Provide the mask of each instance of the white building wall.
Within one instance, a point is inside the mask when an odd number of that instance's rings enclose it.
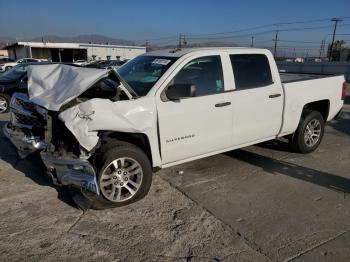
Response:
[[[31,48],[33,57],[40,56],[40,57],[45,57],[49,55],[50,49],[80,49],[87,50],[87,55],[88,59],[92,59],[95,55],[95,59],[99,59],[104,60],[109,59],[114,60],[118,58],[122,60],[131,59],[146,52],[146,48],[139,46],[132,46],[112,45],[96,44],[74,43],[62,43],[23,42],[18,42],[17,46],[9,47],[9,56],[14,59],[18,59],[30,56],[30,46]]]
[[[5,57],[9,56],[8,55],[8,51],[6,50],[0,50],[0,56]]]
[[[114,60],[118,58],[118,57],[122,60],[128,59],[128,60],[133,58],[146,52],[146,48],[142,47],[138,47],[116,46],[103,46],[85,45],[81,45],[80,48],[86,48],[87,50],[87,55],[89,59],[93,59],[94,55],[96,60],[104,60],[109,59]]]

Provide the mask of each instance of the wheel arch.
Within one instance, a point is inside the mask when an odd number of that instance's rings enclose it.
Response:
[[[111,149],[113,147],[113,143],[109,143],[114,140],[115,141],[121,141],[129,143],[134,145],[138,147],[145,152],[151,164],[151,166],[154,166],[152,151],[149,139],[147,135],[143,133],[131,133],[127,132],[111,131],[105,131],[101,133],[102,149],[104,151]],[[104,144],[103,145],[104,142],[108,142]]]
[[[329,113],[330,105],[330,101],[327,99],[323,100],[315,101],[305,104],[302,111],[303,114],[306,110],[310,110],[319,112],[322,116],[325,122],[327,121]]]

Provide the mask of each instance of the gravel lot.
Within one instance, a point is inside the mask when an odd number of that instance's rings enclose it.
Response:
[[[68,192],[61,188],[54,188],[45,174],[45,170],[39,159],[34,157],[24,160],[18,159],[14,149],[0,132],[0,261],[76,260],[91,261],[99,260],[104,261],[350,261],[350,100],[348,95],[345,108],[345,119],[328,125],[323,142],[317,151],[308,155],[290,153],[287,144],[282,141],[265,143],[162,170],[155,175],[150,194],[143,200],[126,207],[99,211],[89,210],[84,212],[77,208],[71,200]],[[0,121],[1,127],[10,116],[1,114]]]

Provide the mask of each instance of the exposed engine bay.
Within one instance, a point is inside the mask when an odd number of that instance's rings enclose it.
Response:
[[[62,106],[58,111],[54,111],[48,110],[41,106],[34,104],[27,95],[18,93],[14,95],[11,103],[12,111],[12,119],[8,127],[20,127],[28,139],[28,142],[38,143],[38,141],[42,141],[40,148],[45,146],[47,151],[58,156],[70,155],[74,157],[79,157],[83,154],[87,155],[87,151],[82,148],[73,134],[69,131],[64,123],[59,117],[60,113],[70,108],[94,98],[107,99],[113,102],[130,99],[120,86],[120,82],[115,74],[110,73],[98,81],[91,87],[78,96]],[[75,116],[86,120],[91,117],[87,115],[79,113]],[[24,157],[32,152],[23,148],[22,156]]]

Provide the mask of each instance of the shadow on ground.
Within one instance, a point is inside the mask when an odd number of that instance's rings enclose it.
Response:
[[[38,154],[31,155],[24,159],[22,159],[17,155],[15,147],[12,144],[4,135],[2,129],[6,122],[4,121],[0,121],[0,159],[8,163],[15,169],[23,173],[27,177],[36,183],[41,186],[49,186],[54,187],[57,191],[58,195],[58,199],[73,207],[77,208],[77,206],[72,199],[69,192],[66,188],[55,187],[50,178],[46,174],[46,169]]]
[[[348,135],[350,135],[350,113],[348,112],[343,112],[342,117],[341,119],[334,121],[331,122],[330,125],[331,126],[338,131]]]
[[[292,151],[292,149],[289,143],[285,141],[279,140],[271,140],[266,142],[265,142],[255,145],[257,146],[271,150],[283,152],[286,152],[291,153]]]
[[[345,104],[350,105],[350,95],[347,95],[344,102]]]
[[[261,168],[266,172],[276,174],[280,174],[302,180],[330,189],[345,193],[350,193],[350,179],[328,173],[305,167],[299,165],[293,164],[280,160],[275,159],[244,150],[237,150],[226,153],[227,155],[245,162],[249,164],[254,165]]]

